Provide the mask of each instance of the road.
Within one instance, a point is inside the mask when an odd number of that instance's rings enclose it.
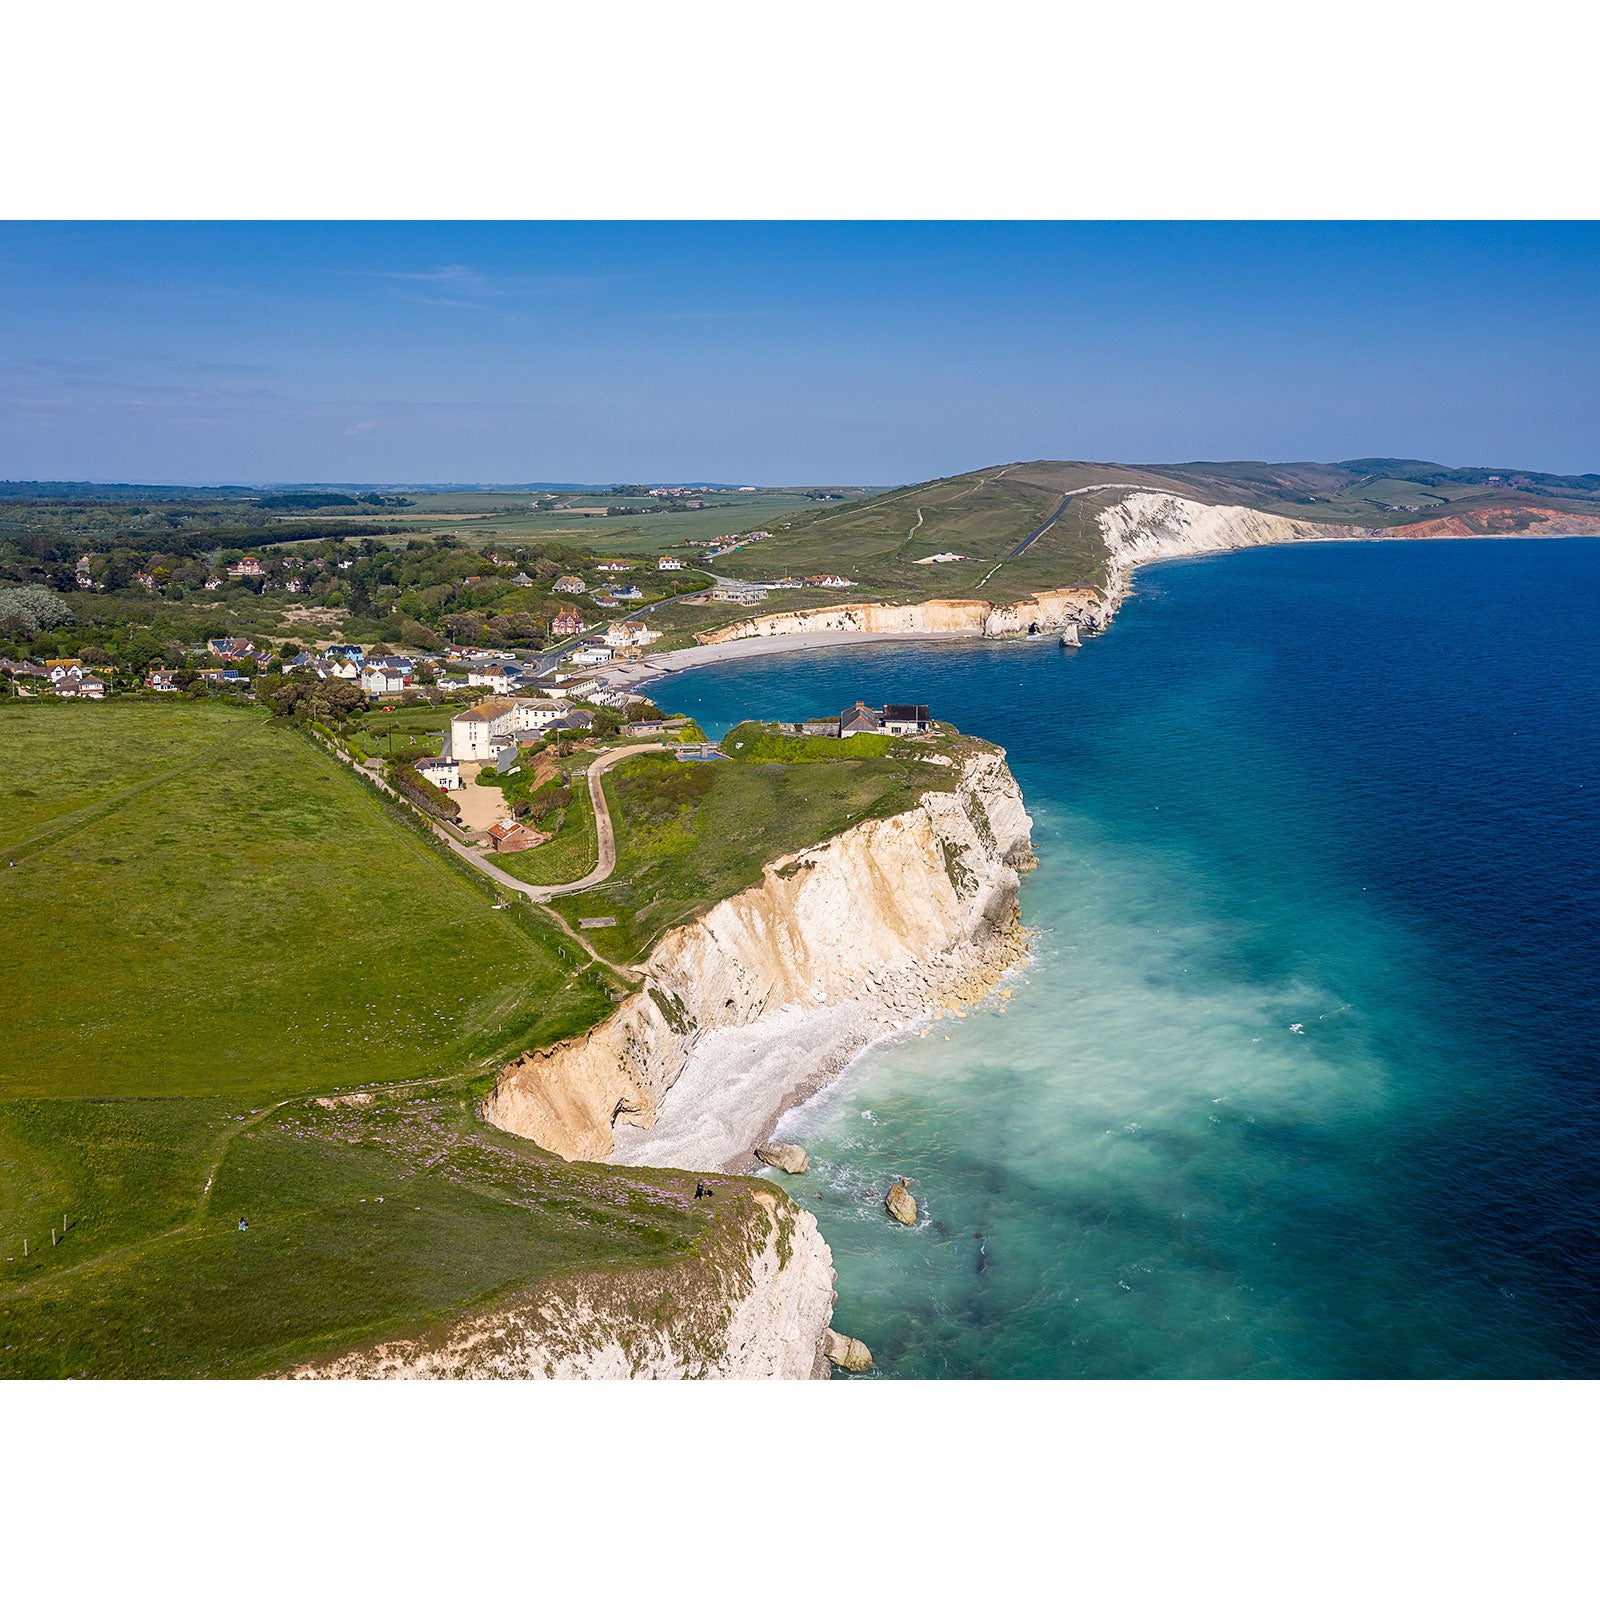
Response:
[[[500,887],[538,903],[595,886],[609,878],[616,866],[614,830],[603,788],[602,776],[619,762],[634,755],[667,749],[665,744],[653,743],[625,747],[602,754],[588,767],[588,786],[594,810],[599,848],[597,867],[578,881],[552,886],[531,885],[509,874],[469,846],[464,845],[437,822],[421,813],[434,833],[455,854]],[[378,773],[358,767],[345,752],[318,739],[319,744],[388,793],[404,800]]]
[[[638,754],[666,749],[660,742],[623,748],[605,753],[592,762],[587,770],[588,786],[595,814],[598,845],[598,860],[596,868],[579,880],[556,886],[534,886],[518,883],[519,889],[535,901],[544,902],[557,896],[592,888],[609,878],[616,866],[614,831],[603,788],[603,775],[621,761]]]
[[[1059,519],[1071,499],[1082,495],[1114,489],[1135,490],[1158,493],[1169,493],[1173,491],[1157,489],[1153,486],[1131,483],[1104,483],[1088,485],[1068,491],[1063,496],[1060,504],[1047,520],[1007,553],[1006,560],[1022,554]]]

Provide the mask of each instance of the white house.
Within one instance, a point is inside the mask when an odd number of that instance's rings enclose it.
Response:
[[[360,686],[365,693],[374,696],[401,693],[406,686],[406,678],[404,673],[392,667],[369,662],[360,672]]]
[[[519,732],[540,730],[567,713],[570,707],[558,700],[540,700],[523,697],[492,697],[451,719],[450,752],[456,760],[492,760],[495,741],[514,737]]]
[[[661,633],[652,631],[642,622],[619,621],[608,627],[603,637],[604,644],[614,650],[641,647],[661,637]]]
[[[467,671],[467,681],[470,686],[487,686],[497,694],[506,694],[512,686],[512,676],[504,664],[497,662],[470,664]]]
[[[630,584],[613,588],[610,592],[612,598],[618,601],[638,601],[644,599],[643,592],[634,585]]]
[[[456,790],[462,787],[459,764],[455,759],[429,757],[418,760],[415,764],[415,769],[419,775],[442,790]]]
[[[554,592],[558,594],[581,594],[585,592],[587,586],[584,580],[574,575],[566,575],[558,578],[552,587]]]
[[[658,559],[658,570],[663,571],[683,570],[683,562],[674,557],[664,555]]]
[[[572,666],[586,667],[602,665],[610,661],[615,651],[608,645],[590,644],[576,651],[567,659]]]

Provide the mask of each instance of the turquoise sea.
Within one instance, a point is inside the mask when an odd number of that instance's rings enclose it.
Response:
[[[1041,868],[1024,880],[1022,907],[1036,953],[1006,1000],[871,1051],[783,1128],[812,1152],[811,1172],[785,1185],[818,1216],[839,1270],[835,1325],[872,1346],[881,1377],[1600,1376],[1600,540],[1351,544],[1257,550],[1146,569],[1112,628],[1074,654],[1050,641],[853,646],[702,669],[660,685],[662,702],[694,713],[715,737],[743,716],[800,717],[863,700],[926,700],[937,716],[1004,745],[1029,803]],[[887,1220],[879,1197],[894,1174],[910,1177],[927,1220],[910,1231]]]

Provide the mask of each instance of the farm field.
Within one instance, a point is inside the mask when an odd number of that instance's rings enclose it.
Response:
[[[541,918],[497,911],[487,888],[448,864],[353,776],[265,714],[219,704],[8,704],[0,720],[10,761],[0,779],[0,875],[0,955],[11,1030],[0,1071],[0,1375],[239,1374],[269,1370],[296,1356],[434,1322],[562,1268],[675,1259],[713,1224],[632,1179],[566,1165],[478,1124],[472,1112],[496,1061],[587,1027],[615,1002],[590,960]]]
[[[644,511],[653,501],[601,495],[568,495],[570,510],[532,511],[533,495],[525,492],[449,492],[415,494],[415,505],[404,512],[317,520],[348,526],[350,537],[359,537],[363,525],[381,522],[404,524],[404,536],[387,536],[384,542],[395,543],[427,533],[448,532],[469,547],[514,543],[521,540],[589,547],[603,554],[657,555],[682,546],[687,539],[707,539],[766,526],[771,518],[795,514],[815,506],[802,489],[720,494],[699,510],[666,513]],[[596,515],[610,505],[638,506],[639,517]]]

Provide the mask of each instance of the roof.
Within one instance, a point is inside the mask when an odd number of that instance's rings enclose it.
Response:
[[[885,705],[882,710],[883,719],[893,721],[916,721],[921,722],[931,720],[928,706],[922,705],[898,704],[894,705]]]
[[[509,698],[493,697],[464,712],[457,714],[451,721],[464,721],[468,720],[489,722],[512,709],[513,703]]]

